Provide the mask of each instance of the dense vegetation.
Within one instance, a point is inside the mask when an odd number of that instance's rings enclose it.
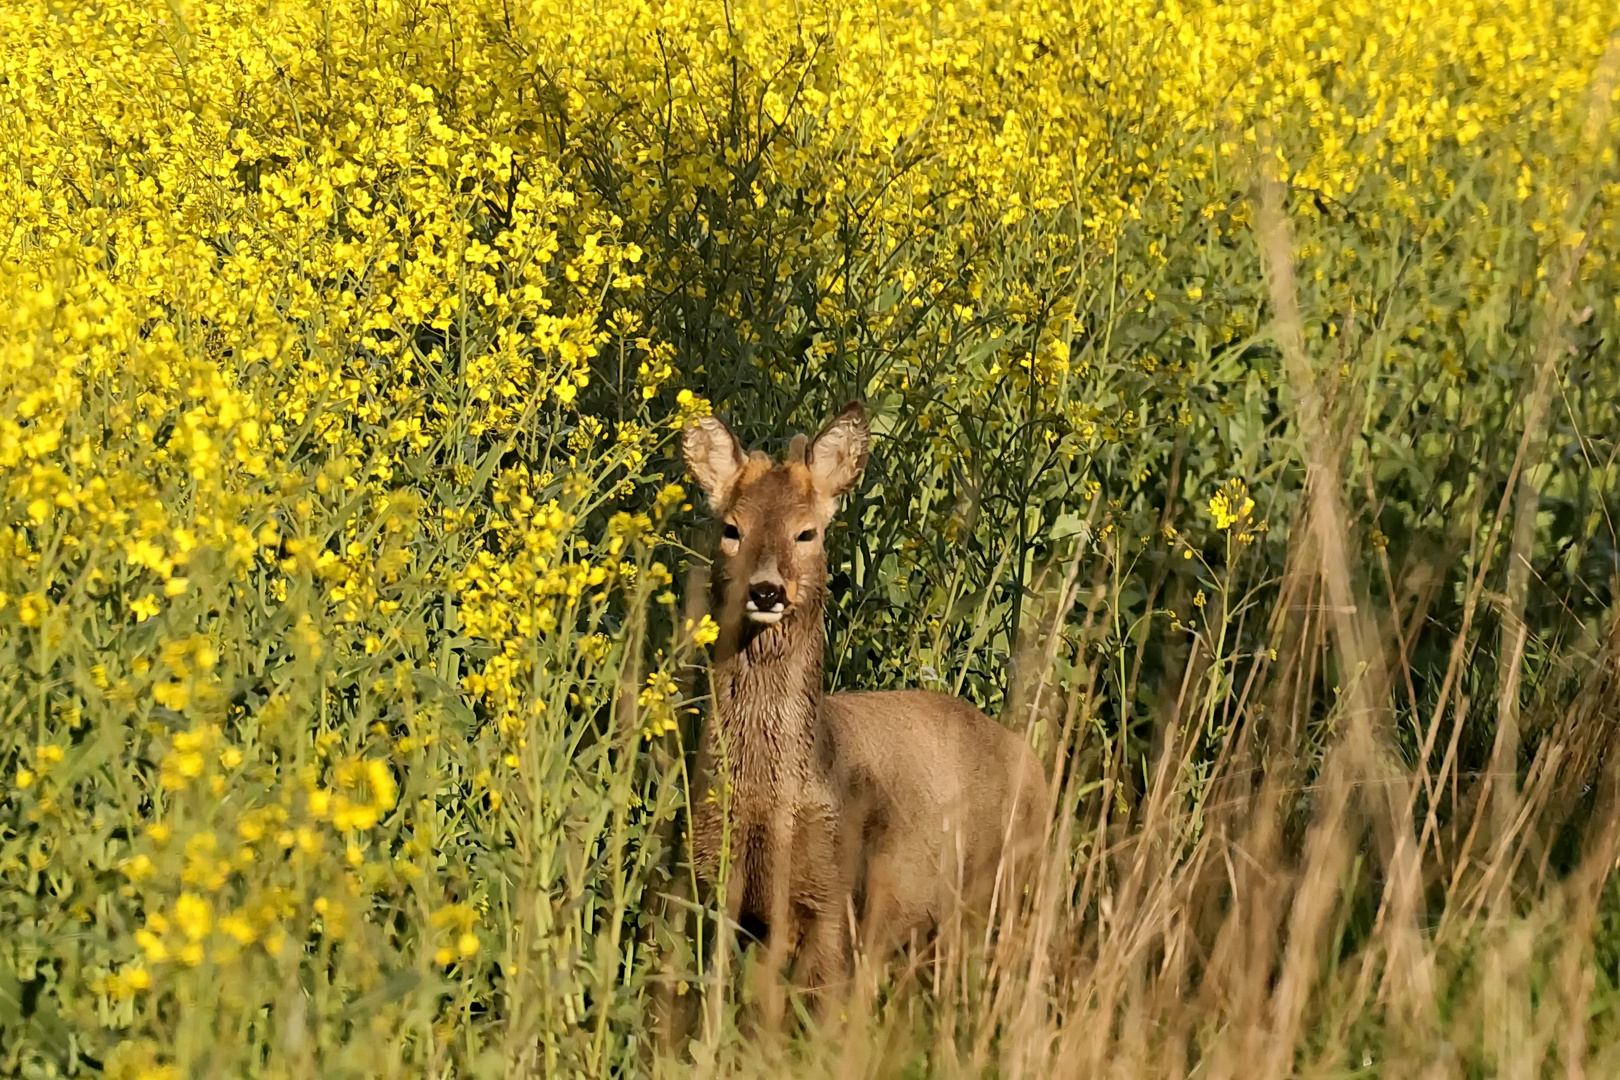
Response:
[[[168,3],[4,0],[0,32],[0,1072],[23,1076],[594,1075],[819,1072],[847,1075],[1607,1075],[1620,1068],[1620,809],[1616,402],[1620,402],[1620,19],[1606,0],[1386,3],[1047,0],[733,5],[705,0]],[[1053,827],[1043,881],[989,942],[945,931],[937,963],[864,968],[833,1031],[750,1036],[746,977],[714,978],[715,920],[691,882],[681,828],[704,692],[706,521],[673,453],[684,419],[714,409],[748,442],[775,451],[856,396],[875,411],[874,460],[835,528],[828,678],[836,688],[932,685],[959,691],[1029,737],[1054,775]]]

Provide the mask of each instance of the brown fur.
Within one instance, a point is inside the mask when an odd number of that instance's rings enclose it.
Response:
[[[1004,837],[1038,838],[1047,795],[1044,771],[1028,744],[961,699],[925,691],[823,695],[824,604],[827,579],[824,533],[842,496],[865,465],[868,437],[864,409],[851,404],[811,444],[797,436],[784,464],[742,451],[726,427],[709,417],[688,428],[682,440],[686,461],[728,529],[715,564],[714,586],[721,630],[714,672],[715,710],[704,736],[700,760],[713,785],[729,780],[731,873],[727,896],[730,917],[768,928],[775,955],[796,954],[798,982],[818,987],[848,974],[850,915],[858,919],[864,946],[881,951],[932,931],[958,897],[979,911],[987,907],[1005,854]],[[701,875],[716,878],[725,826],[718,789],[695,808],[692,833]],[[786,600],[779,622],[764,624],[748,611],[752,587],[768,595],[775,586]]]

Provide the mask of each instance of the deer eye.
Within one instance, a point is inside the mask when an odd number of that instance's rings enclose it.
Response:
[[[812,542],[815,538],[815,529],[806,529],[797,536],[797,541],[803,543]]]
[[[723,533],[724,538],[728,540],[740,540],[740,533],[736,525],[730,523],[726,523]]]

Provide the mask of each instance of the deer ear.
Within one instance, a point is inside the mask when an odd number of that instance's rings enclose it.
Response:
[[[725,504],[747,460],[735,438],[722,422],[710,415],[697,419],[683,431],[682,450],[688,468],[703,489],[711,505],[718,508]]]
[[[866,411],[859,402],[851,402],[830,422],[809,447],[808,463],[816,488],[826,496],[835,497],[847,492],[859,478],[866,464],[870,437]]]

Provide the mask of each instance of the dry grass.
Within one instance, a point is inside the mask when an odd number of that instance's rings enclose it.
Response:
[[[1328,560],[1314,530],[1302,534],[1271,629],[1278,659],[1220,656],[1199,637],[1185,661],[1181,692],[1160,718],[1149,781],[1138,796],[1092,710],[1095,672],[1031,705],[1058,721],[1048,855],[1033,891],[987,943],[945,928],[937,957],[926,964],[863,965],[840,1023],[801,1041],[761,1040],[744,1011],[741,1037],[716,999],[694,1055],[724,1074],[775,1074],[784,1066],[808,1076],[1200,1077],[1566,1075],[1612,1075],[1620,1045],[1594,1005],[1593,947],[1600,907],[1620,848],[1620,761],[1604,750],[1620,718],[1620,620],[1614,621],[1579,694],[1552,717],[1525,770],[1523,789],[1493,771],[1457,778],[1448,752],[1438,770],[1405,764],[1389,743],[1391,683],[1374,674],[1399,667],[1392,629],[1407,612],[1372,618],[1365,594],[1336,605],[1332,578],[1349,576]],[[1548,864],[1581,786],[1596,789],[1590,812],[1577,824],[1579,857],[1561,877]],[[1300,711],[1333,701],[1333,740],[1315,765]],[[1189,769],[1201,732],[1222,730],[1213,771],[1197,778]],[[1323,685],[1328,671],[1361,671],[1359,692]],[[1504,778],[1514,802],[1505,832],[1495,824]],[[1080,592],[1069,577],[1052,601],[1066,608]]]
[[[1316,581],[1319,553],[1302,543],[1291,596],[1272,622],[1279,639],[1301,644],[1253,667],[1240,689],[1214,700],[1198,691],[1221,659],[1195,645],[1182,695],[1164,715],[1150,783],[1133,805],[1122,805],[1119,760],[1097,733],[1085,683],[1053,702],[1064,721],[1053,780],[1054,821],[1042,874],[1031,894],[988,943],[943,930],[938,957],[926,965],[862,966],[840,1023],[800,1041],[773,1040],[710,1028],[695,1046],[699,1062],[726,1061],[721,1073],[829,1076],[1183,1077],[1612,1075],[1619,1047],[1594,1005],[1593,945],[1603,893],[1620,850],[1620,761],[1593,748],[1594,732],[1613,732],[1620,679],[1620,621],[1614,624],[1585,689],[1561,712],[1535,750],[1508,835],[1494,838],[1490,772],[1463,779],[1461,798],[1442,815],[1421,796],[1447,778],[1402,765],[1371,729],[1358,736],[1342,703],[1338,736],[1316,771],[1304,766],[1310,749],[1290,741],[1297,684],[1311,667],[1329,666],[1307,624],[1333,616]],[[1570,776],[1588,774],[1597,799],[1579,829],[1579,858],[1566,876],[1549,875],[1546,859],[1569,815]],[[1189,748],[1230,709],[1217,769],[1199,786],[1188,784]]]
[[[1055,685],[1063,626],[1083,603],[1080,638],[1119,604],[1120,572],[1113,549],[1088,526],[1067,564],[1051,566],[1036,587],[1044,602],[1024,636],[1003,721],[1046,732],[1052,769],[1047,855],[1029,894],[1000,898],[999,926],[982,940],[945,926],[932,953],[886,966],[863,958],[843,1012],[827,1029],[790,1040],[760,1029],[723,963],[713,971],[703,1029],[689,1048],[703,1075],[908,1076],[1259,1078],[1366,1075],[1441,1078],[1615,1075],[1620,1055],[1608,1002],[1596,1002],[1595,941],[1620,846],[1620,759],[1607,750],[1620,722],[1620,617],[1592,652],[1563,661],[1577,692],[1541,697],[1529,761],[1520,762],[1529,554],[1555,369],[1583,243],[1559,250],[1516,457],[1499,507],[1475,523],[1479,542],[1459,633],[1432,713],[1417,717],[1407,643],[1430,598],[1414,592],[1409,608],[1381,610],[1355,577],[1360,557],[1339,459],[1342,420],[1322,391],[1300,325],[1283,186],[1262,169],[1253,214],[1308,472],[1308,490],[1268,629],[1271,651],[1247,656],[1225,648],[1226,634],[1193,633],[1176,693],[1156,721],[1151,767],[1137,777],[1097,708],[1098,665],[1111,659],[1077,650],[1071,681]],[[1495,738],[1489,769],[1459,773],[1459,730],[1470,709],[1461,672],[1482,644],[1475,617],[1487,599],[1501,616]],[[1620,54],[1616,38],[1595,80],[1585,149],[1592,150],[1607,122]],[[1486,594],[1504,522],[1512,522],[1504,593]],[[1578,231],[1595,193],[1574,192],[1568,229]],[[1403,756],[1396,727],[1405,721],[1421,732],[1420,750]]]

